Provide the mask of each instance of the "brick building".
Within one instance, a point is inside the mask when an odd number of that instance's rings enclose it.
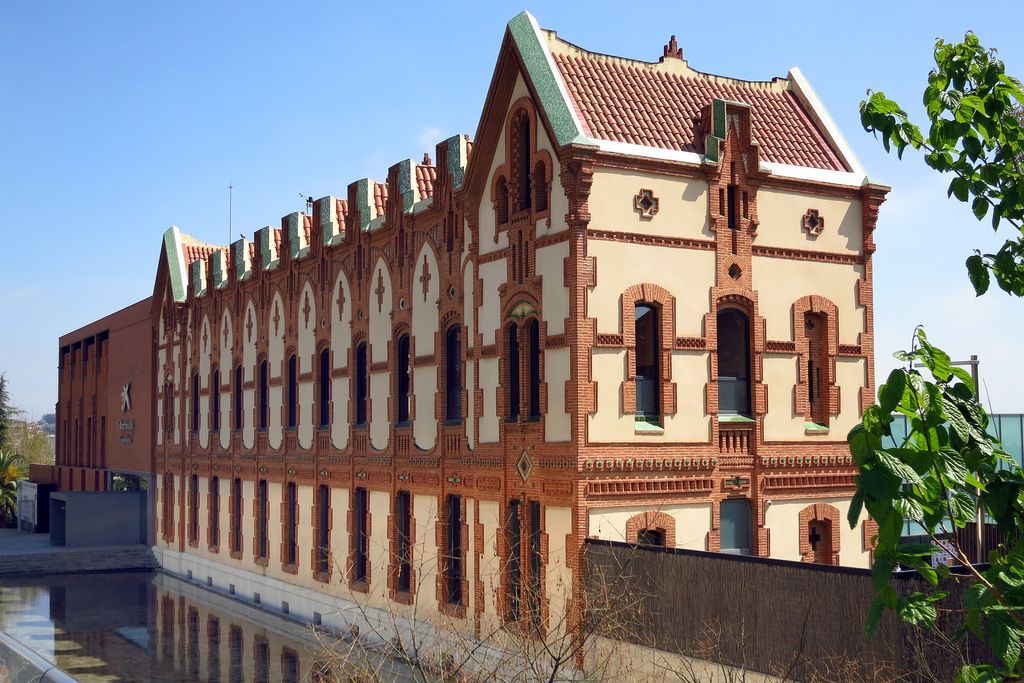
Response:
[[[204,577],[243,596],[311,605],[326,593],[420,618],[443,613],[470,630],[531,619],[547,627],[559,623],[574,595],[584,538],[594,537],[866,567],[868,530],[844,524],[855,474],[844,439],[873,397],[872,232],[887,188],[871,182],[800,71],[765,82],[746,82],[694,71],[672,39],[656,63],[589,53],[544,30],[525,12],[509,21],[475,138],[458,135],[437,145],[435,156],[393,165],[382,183],[367,178],[348,184],[346,196],[319,198],[308,215],[297,213],[228,246],[207,245],[172,227],[164,236],[153,299],[158,557],[168,570]]]
[[[55,467],[47,475],[64,491],[109,491],[114,472],[148,476],[153,471],[152,388],[153,349],[150,297],[63,336],[59,339],[58,392],[56,411]],[[32,473],[42,472],[37,466]]]

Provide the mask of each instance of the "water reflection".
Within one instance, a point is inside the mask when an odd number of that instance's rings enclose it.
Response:
[[[0,629],[18,640],[83,683],[130,681],[231,683],[235,681],[292,682],[315,680],[316,644],[310,632],[302,626],[159,573],[116,573],[3,579],[0,583]]]

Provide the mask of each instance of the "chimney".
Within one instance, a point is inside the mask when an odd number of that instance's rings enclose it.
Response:
[[[659,61],[663,61],[667,58],[683,59],[683,53],[682,49],[678,47],[676,36],[672,35],[668,43],[663,46],[663,56]]]

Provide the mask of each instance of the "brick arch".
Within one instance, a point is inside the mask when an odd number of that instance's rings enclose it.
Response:
[[[657,530],[663,532],[665,547],[676,548],[676,523],[675,518],[663,512],[657,511],[647,511],[635,515],[629,518],[626,523],[625,529],[626,543],[637,544],[639,532],[643,530]]]
[[[636,413],[636,364],[634,308],[636,304],[645,302],[657,305],[659,309],[659,328],[660,411],[662,415],[674,415],[676,411],[676,392],[671,373],[671,356],[675,340],[675,298],[666,288],[650,283],[640,283],[629,287],[621,294],[620,319],[623,346],[627,349],[627,375],[622,385],[622,395],[623,409],[624,413]]]
[[[837,508],[827,503],[815,503],[804,508],[799,514],[799,550],[802,561],[825,563],[835,565],[839,564],[841,520],[841,514]],[[828,547],[816,549],[812,547],[810,538],[811,526],[815,522],[825,523],[829,532]]]
[[[807,369],[807,363],[809,356],[809,344],[804,329],[805,316],[809,313],[817,314],[825,319],[826,329],[827,365],[826,398],[828,415],[836,417],[839,413],[839,390],[836,384],[835,359],[838,353],[838,306],[825,297],[818,295],[807,295],[793,303],[791,318],[792,332],[796,350],[799,356],[797,384],[794,389],[794,412],[803,415],[806,421],[811,421],[811,408],[809,400],[809,385]]]

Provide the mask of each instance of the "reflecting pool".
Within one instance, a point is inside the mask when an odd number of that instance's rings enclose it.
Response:
[[[0,579],[0,629],[80,682],[229,682],[238,681],[292,682],[322,680],[317,642],[310,628],[161,573],[109,573]]]

